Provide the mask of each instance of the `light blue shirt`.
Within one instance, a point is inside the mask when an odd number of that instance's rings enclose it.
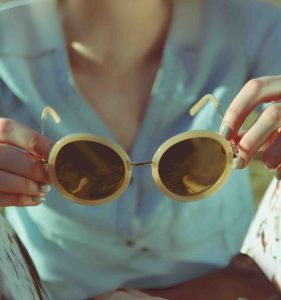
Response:
[[[252,195],[247,170],[235,170],[223,188],[213,196],[198,202],[180,203],[165,196],[154,185],[149,167],[134,168],[133,179],[125,193],[118,199],[106,205],[91,207],[78,205],[66,200],[53,188],[47,196],[45,203],[37,207],[7,208],[7,217],[25,244],[35,263],[41,277],[54,299],[84,299],[122,286],[156,288],[171,286],[225,266],[239,250],[253,213]],[[197,42],[189,44],[185,34],[190,25],[187,16],[188,7],[184,1],[176,1],[170,30],[164,53],[163,61],[152,90],[150,103],[130,156],[133,161],[149,161],[161,143],[175,134],[196,129],[219,130],[220,117],[210,102],[193,119],[187,114],[188,110],[203,94],[212,93],[220,100],[223,111],[248,79],[266,75],[281,74],[281,17],[277,9],[257,1],[239,0],[208,0],[206,4],[203,30]],[[9,117],[39,131],[41,109],[47,105],[52,105],[62,118],[60,126],[47,121],[45,134],[55,141],[68,134],[78,132],[86,132],[98,134],[114,141],[113,135],[100,117],[83,98],[75,86],[69,69],[62,34],[53,0],[42,0],[24,1],[9,1],[0,7],[0,111],[1,117]]]

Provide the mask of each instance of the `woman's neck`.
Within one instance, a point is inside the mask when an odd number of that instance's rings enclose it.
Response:
[[[61,0],[58,7],[61,14],[67,44],[71,47],[71,51],[74,51],[85,59],[90,61],[98,67],[103,67],[107,65],[125,70],[157,56],[161,55],[167,34],[170,21],[172,0],[93,0]]]

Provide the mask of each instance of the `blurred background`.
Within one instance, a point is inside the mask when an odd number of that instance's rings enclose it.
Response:
[[[268,2],[278,6],[281,8],[281,0],[268,0],[265,2]]]

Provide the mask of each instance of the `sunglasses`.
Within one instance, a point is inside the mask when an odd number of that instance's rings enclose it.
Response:
[[[52,183],[65,198],[82,205],[96,205],[108,202],[120,196],[127,188],[131,180],[133,167],[150,165],[154,182],[161,192],[173,199],[184,202],[199,200],[213,194],[225,183],[231,172],[233,159],[238,153],[236,145],[228,141],[218,133],[205,130],[195,130],[195,131],[180,133],[163,142],[155,153],[151,161],[139,162],[132,162],[123,148],[117,144],[98,135],[84,133],[67,135],[61,139],[52,147],[47,161],[49,177]],[[190,115],[195,115],[209,99],[213,102],[223,118],[218,102],[213,95],[205,95],[190,110]],[[60,123],[60,118],[52,107],[48,106],[43,109],[42,116],[42,134],[44,134],[44,124],[49,114],[56,123]]]

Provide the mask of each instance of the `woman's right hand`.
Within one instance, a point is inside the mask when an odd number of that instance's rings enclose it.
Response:
[[[0,207],[13,206],[34,206],[39,204],[44,200],[44,196],[49,189],[47,172],[45,164],[42,160],[48,158],[49,149],[53,144],[53,142],[39,133],[22,125],[14,120],[4,118],[0,118]]]

